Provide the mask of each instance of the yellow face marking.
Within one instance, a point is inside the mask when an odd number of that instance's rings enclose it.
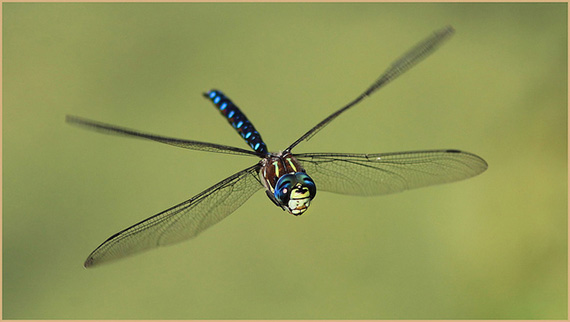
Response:
[[[305,199],[310,197],[310,193],[308,190],[303,193],[299,192],[302,190],[296,188],[292,190],[290,195],[290,199]]]
[[[295,215],[300,215],[306,211],[310,204],[310,198],[307,197],[305,198],[294,199],[292,198],[289,200],[288,207],[291,213]]]

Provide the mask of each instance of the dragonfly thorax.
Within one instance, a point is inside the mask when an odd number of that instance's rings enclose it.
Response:
[[[311,201],[316,196],[316,186],[313,180],[307,175],[299,162],[289,153],[272,154],[261,160],[261,166],[259,174],[261,180],[266,189],[267,195],[274,203],[295,216],[303,214],[309,206]]]

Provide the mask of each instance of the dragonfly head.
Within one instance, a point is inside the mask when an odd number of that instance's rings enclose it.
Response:
[[[304,172],[299,172],[284,175],[279,178],[275,186],[274,195],[283,208],[293,215],[297,216],[303,214],[309,206],[311,201],[316,196],[316,186],[313,180]]]

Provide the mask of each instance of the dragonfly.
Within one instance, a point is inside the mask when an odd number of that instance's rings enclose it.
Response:
[[[85,268],[105,263],[165,245],[169,245],[193,238],[208,228],[230,215],[255,193],[263,189],[273,203],[292,215],[299,216],[307,210],[318,190],[347,195],[374,196],[399,192],[410,189],[458,181],[478,175],[487,169],[487,162],[475,154],[454,149],[446,149],[388,153],[359,154],[355,153],[292,153],[293,149],[302,142],[308,140],[339,116],[405,72],[432,53],[455,32],[452,26],[447,26],[434,32],[428,37],[414,46],[395,61],[360,95],[310,129],[282,151],[270,152],[256,129],[243,112],[226,96],[220,90],[211,90],[203,94],[221,113],[246,142],[251,150],[226,145],[166,137],[103,123],[71,115],[66,115],[66,122],[87,129],[107,134],[150,140],[186,149],[219,153],[250,156],[260,158],[257,163],[226,178],[187,200],[122,230],[108,238],[90,254],[84,263]]]

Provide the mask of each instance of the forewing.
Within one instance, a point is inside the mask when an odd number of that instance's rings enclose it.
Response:
[[[260,166],[256,165],[238,172],[188,200],[123,230],[109,238],[90,254],[85,263],[86,267],[121,258],[153,248],[178,242],[195,237],[201,232],[223,219],[233,212],[262,187],[258,179],[258,170]]]
[[[453,35],[454,31],[452,26],[447,26],[435,32],[412,48],[390,65],[374,83],[366,90],[352,101],[327,117],[308,131],[288,147],[284,152],[288,152],[304,140],[308,140],[337,117],[360,102],[361,101],[401,75],[435,51],[442,43]]]
[[[318,190],[351,195],[379,195],[400,192],[404,190],[463,180],[478,175],[487,169],[487,163],[481,158],[473,154],[456,150],[433,150],[431,151],[423,151],[371,154],[312,153],[295,155],[307,172],[314,180]]]
[[[67,115],[66,118],[66,122],[89,130],[96,131],[101,133],[150,140],[162,143],[187,149],[228,154],[259,156],[256,152],[251,151],[235,147],[205,142],[181,139],[162,136],[143,132],[118,126],[112,125],[75,116]]]

